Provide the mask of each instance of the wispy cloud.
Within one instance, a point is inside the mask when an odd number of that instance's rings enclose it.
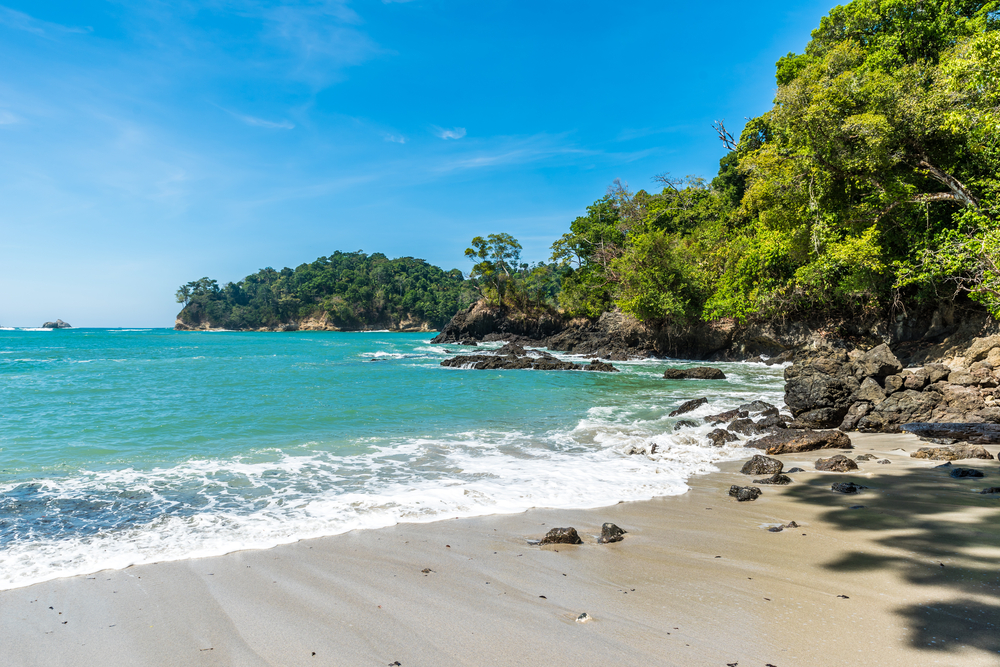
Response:
[[[456,139],[460,139],[466,136],[467,133],[466,128],[462,127],[450,128],[451,129],[434,126],[434,134],[440,138],[445,140]]]
[[[0,110],[0,125],[9,125],[13,124],[18,123],[20,119],[12,113],[6,110]]]
[[[63,33],[85,33],[90,32],[91,28],[83,28],[66,26],[37,19],[27,14],[0,5],[0,24],[44,37],[50,37],[54,34]]]
[[[259,127],[270,129],[276,129],[291,130],[295,128],[295,124],[288,120],[273,121],[257,117],[239,113],[223,107],[215,105],[235,118],[250,126]]]
[[[402,144],[406,144],[406,138],[401,135],[385,134],[384,137],[385,141],[390,142]]]
[[[630,128],[624,129],[618,134],[617,141],[626,141],[660,134],[664,134],[677,132],[692,129],[688,124],[683,126],[677,126],[662,128]]]

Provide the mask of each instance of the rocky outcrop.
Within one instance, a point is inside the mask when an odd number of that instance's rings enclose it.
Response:
[[[912,433],[923,440],[939,444],[952,444],[960,441],[972,444],[995,444],[1000,443],[1000,424],[978,423],[949,423],[939,424],[918,422],[904,424],[900,427],[902,431]]]
[[[785,371],[786,401],[795,419],[791,426],[802,428],[839,428],[845,431],[898,432],[904,424],[915,422],[945,423],[949,422],[1000,423],[1000,401],[996,394],[1000,373],[989,360],[991,353],[1000,363],[1000,335],[973,340],[965,357],[955,361],[951,367],[937,363],[907,370],[886,344],[880,345],[865,352],[828,348],[801,353]]]
[[[722,380],[726,379],[725,374],[720,369],[709,367],[695,367],[683,369],[667,369],[664,373],[663,377],[668,380],[687,379],[714,380]]]
[[[65,322],[58,318],[55,322],[45,322],[41,328],[50,329],[63,329],[72,328],[71,325]]]
[[[593,360],[589,364],[583,365],[561,360],[547,352],[538,350],[526,350],[518,345],[510,343],[492,353],[463,355],[442,361],[440,366],[481,370],[579,370],[605,372],[619,372],[610,364]]]
[[[784,429],[755,440],[748,441],[747,446],[765,450],[769,456],[814,451],[822,449],[849,449],[854,448],[848,435],[838,430],[822,431]]]
[[[354,326],[339,326],[332,321],[326,311],[320,310],[312,314],[301,318],[295,318],[269,326],[255,327],[238,327],[232,330],[264,332],[327,331],[334,332],[369,331],[418,332],[431,332],[437,330],[427,321],[411,315],[399,320],[387,318]],[[226,329],[218,323],[198,304],[191,303],[180,312],[175,320],[174,329],[180,331],[217,331]]]

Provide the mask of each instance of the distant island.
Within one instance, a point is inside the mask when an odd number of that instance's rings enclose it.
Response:
[[[440,329],[457,312],[479,298],[474,286],[456,269],[445,271],[422,260],[409,257],[390,259],[381,253],[339,252],[296,267],[278,270],[265,268],[239,281],[218,285],[217,281],[206,277],[186,284],[177,291],[177,301],[184,306],[176,318],[175,330],[204,330],[215,329],[273,331],[317,330],[342,331],[374,330],[421,331]]]

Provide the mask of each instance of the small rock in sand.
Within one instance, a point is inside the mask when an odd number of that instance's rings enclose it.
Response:
[[[950,471],[950,476],[954,478],[980,478],[984,477],[984,473],[982,471],[972,468],[965,468],[957,467]]]
[[[867,489],[867,487],[850,482],[844,482],[832,484],[831,489],[836,492],[847,494],[854,494],[864,489]]]
[[[771,475],[781,473],[783,468],[783,464],[780,460],[758,454],[754,456],[742,466],[741,473],[747,475]]]
[[[587,612],[582,613],[576,618],[576,622],[581,623],[586,623],[592,621],[593,619]]]
[[[840,472],[846,472],[852,470],[857,470],[858,466],[856,462],[843,455],[839,454],[830,458],[817,460],[815,464],[816,469],[821,471]]]
[[[776,473],[769,477],[761,479],[755,479],[754,484],[779,485],[786,485],[791,483],[792,479],[786,475],[780,473]]]
[[[873,454],[861,454],[855,458],[856,461],[860,461],[864,462],[872,460],[876,458]]]
[[[991,487],[985,488],[979,494],[1000,494],[1000,487]]]
[[[755,501],[762,493],[760,489],[756,487],[741,487],[737,485],[732,485],[729,491],[729,495],[736,498],[738,502]]]
[[[887,459],[882,459],[877,461],[878,464],[891,464],[891,461]]]
[[[603,524],[601,537],[599,538],[598,543],[603,544],[618,542],[623,540],[623,535],[628,531],[625,531],[613,523],[607,522]]]
[[[805,472],[805,470],[799,467],[794,467],[787,471],[784,472],[788,473],[798,473]]]
[[[571,527],[565,528],[558,527],[550,530],[539,544],[581,544],[582,540],[579,536],[575,528]]]

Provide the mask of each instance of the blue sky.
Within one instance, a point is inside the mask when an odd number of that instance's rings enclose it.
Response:
[[[341,249],[420,257],[444,268],[469,269],[462,252],[473,235],[507,231],[521,240],[525,260],[547,260],[549,244],[617,178],[648,189],[655,174],[714,176],[724,151],[710,125],[722,117],[733,130],[771,106],[776,58],[802,49],[831,2],[654,2],[389,0],[200,0],[0,0],[0,262],[0,326],[33,326],[58,316],[76,326],[171,326],[178,307],[172,297],[179,284],[207,275],[225,283],[267,266],[295,266]]]

